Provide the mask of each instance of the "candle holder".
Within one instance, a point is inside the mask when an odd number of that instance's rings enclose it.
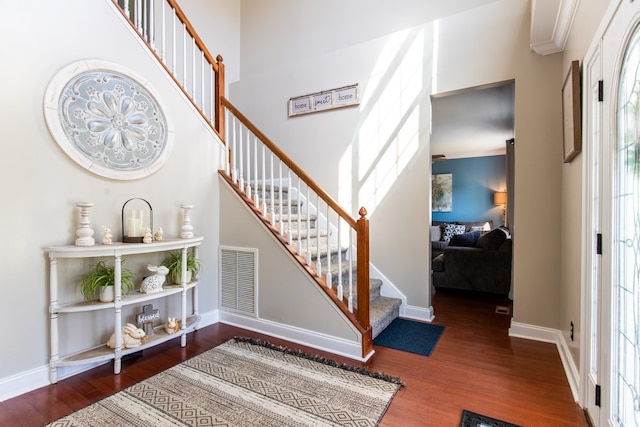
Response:
[[[150,203],[144,199],[140,198],[133,198],[126,201],[122,208],[121,227],[122,225],[122,241],[125,243],[143,243],[146,228],[153,230],[153,212]]]
[[[180,237],[183,238],[191,238],[194,236],[193,232],[193,228],[191,224],[190,213],[194,206],[192,205],[187,205],[183,204],[181,207],[184,211],[183,220],[183,224],[181,228],[181,232]]]
[[[79,226],[76,231],[77,238],[75,241],[75,246],[93,246],[95,243],[95,239],[92,237],[94,233],[93,229],[90,226],[89,213],[89,209],[95,205],[91,202],[80,202],[75,205],[80,208],[80,219]]]

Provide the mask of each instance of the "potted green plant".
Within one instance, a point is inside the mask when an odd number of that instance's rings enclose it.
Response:
[[[181,284],[182,264],[182,251],[172,251],[174,252],[169,252],[162,264],[169,269],[168,275],[172,282],[177,284]],[[186,258],[186,269],[187,273],[186,282],[190,282],[192,277],[195,277],[199,271],[200,267],[199,259],[196,258],[192,251],[187,251]]]
[[[110,292],[113,296],[113,287],[115,279],[115,267],[107,267],[104,261],[98,261],[93,270],[84,275],[82,281],[81,290],[82,294],[87,301],[91,300],[95,297],[96,291],[100,291],[100,295],[99,300],[105,302],[113,301],[114,297],[103,294]],[[134,274],[129,270],[121,268],[121,290],[122,294],[126,294],[134,288]]]

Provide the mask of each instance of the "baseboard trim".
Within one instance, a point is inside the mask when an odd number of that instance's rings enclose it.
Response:
[[[400,317],[423,321],[432,322],[435,318],[434,314],[433,305],[427,308],[407,305],[402,305],[401,310]]]
[[[361,346],[359,342],[354,342],[306,330],[288,325],[277,323],[263,319],[255,318],[251,318],[230,312],[220,311],[219,314],[220,323],[228,324],[234,326],[282,339],[313,348],[349,358],[361,362],[365,362],[374,355],[374,351],[363,358]]]
[[[556,344],[558,351],[573,397],[576,402],[580,402],[580,376],[579,371],[572,358],[569,347],[564,336],[560,330],[521,323],[512,321],[509,331],[509,336]]]

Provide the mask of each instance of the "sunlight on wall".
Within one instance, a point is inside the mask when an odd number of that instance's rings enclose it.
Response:
[[[389,37],[378,58],[367,83],[360,107],[363,118],[353,144],[346,150],[341,159],[339,173],[339,202],[346,206],[365,206],[369,214],[373,213],[419,148],[420,138],[420,105],[425,95],[425,80],[428,84],[433,82],[433,78],[425,76],[425,54],[425,29],[421,28],[402,31]],[[437,38],[434,34],[433,39],[435,45]],[[357,200],[352,199],[357,193]]]
[[[431,73],[432,77],[431,86],[431,93],[438,93],[437,84],[437,79],[438,75],[437,71],[438,67],[439,49],[439,21],[435,21],[434,24],[433,32],[432,53],[433,51],[432,60],[432,68]]]

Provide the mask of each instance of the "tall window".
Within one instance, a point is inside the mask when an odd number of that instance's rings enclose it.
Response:
[[[612,404],[613,416],[620,426],[629,427],[640,427],[640,421],[640,30],[636,28],[630,40],[622,63],[618,95],[616,118],[617,134],[614,159],[614,250],[613,269],[615,289],[614,324],[614,367],[613,378],[614,386]]]

